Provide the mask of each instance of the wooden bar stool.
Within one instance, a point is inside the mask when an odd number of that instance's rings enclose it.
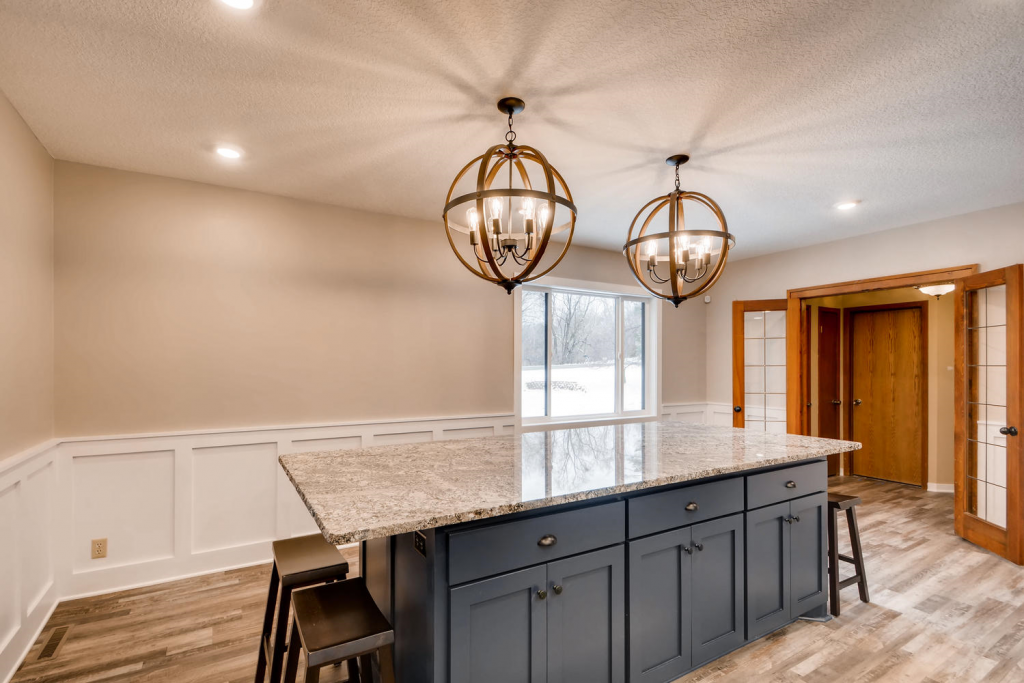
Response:
[[[828,535],[830,598],[830,612],[835,617],[840,616],[840,590],[856,583],[859,587],[860,599],[864,602],[870,602],[866,574],[855,508],[862,500],[858,497],[829,492],[828,497],[829,518]],[[852,548],[852,557],[838,553],[838,529],[837,522],[838,512],[845,509]],[[844,580],[839,579],[839,561],[854,564],[856,574]]]
[[[331,581],[344,581],[350,568],[336,547],[328,542],[319,534],[311,535],[276,541],[272,544],[274,560],[270,582],[255,679],[255,683],[264,683],[267,661],[271,662],[271,683],[276,683],[280,680],[284,659],[292,592],[298,589]],[[271,639],[275,610],[278,614],[273,645]]]
[[[299,642],[306,658],[305,683],[318,683],[321,668],[347,661],[351,662],[358,659],[364,683],[372,680],[372,656],[377,654],[381,683],[394,683],[393,649],[394,633],[390,624],[380,611],[366,587],[364,579],[360,577],[345,581],[327,584],[295,592],[292,596],[294,619],[284,683],[295,683],[299,658]]]

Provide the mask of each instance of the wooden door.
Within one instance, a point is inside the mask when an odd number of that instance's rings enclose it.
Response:
[[[827,529],[826,525],[827,503],[827,493],[820,493],[793,500],[790,504],[791,562],[791,593],[790,616],[795,618],[825,604],[828,598],[827,579]]]
[[[625,567],[624,546],[620,545],[548,564],[547,632],[548,683],[571,683],[576,680],[597,683],[625,683]]]
[[[747,512],[746,517],[747,572],[747,638],[752,640],[777,629],[790,621],[791,595],[790,574],[791,570],[789,518],[790,512],[790,502],[784,502]]]
[[[691,666],[695,667],[719,657],[739,647],[744,641],[745,627],[743,615],[744,569],[743,514],[737,514],[692,526],[692,581],[691,588],[692,602],[691,621],[692,643],[692,661]]]
[[[837,439],[841,438],[840,425],[841,408],[840,365],[840,309],[822,307],[818,309],[818,342],[817,395],[818,437]],[[839,454],[828,456],[828,476],[839,475]]]
[[[733,365],[734,427],[779,433],[787,432],[786,356],[787,330],[787,299],[774,300],[733,301]]]
[[[546,678],[547,644],[545,599],[548,595],[539,593],[546,585],[546,567],[542,565],[451,589],[450,599],[451,659],[451,683],[478,683],[482,681],[497,683],[544,683]]]
[[[1018,564],[1024,564],[1024,448],[1019,431],[1024,427],[1024,365],[1022,341],[1022,321],[1024,317],[1024,266],[1016,266],[973,275],[957,281],[955,307],[955,526],[957,534]]]
[[[852,454],[852,474],[925,487],[927,476],[927,302],[845,309],[849,371],[847,416],[851,438],[864,446]]]
[[[631,683],[660,683],[676,679],[691,668],[691,527],[672,531],[629,542],[630,657],[629,663]]]

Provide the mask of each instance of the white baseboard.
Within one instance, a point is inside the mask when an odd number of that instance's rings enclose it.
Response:
[[[0,682],[7,683],[35,641],[59,601],[122,590],[270,561],[272,541],[319,531],[278,464],[278,455],[313,450],[344,450],[375,445],[508,434],[516,427],[513,414],[455,417],[266,427],[155,434],[55,439],[0,463],[0,568]],[[91,539],[107,538],[108,557],[96,560],[90,558]]]
[[[927,485],[927,491],[937,493],[954,493],[954,484],[949,484],[929,482]]]

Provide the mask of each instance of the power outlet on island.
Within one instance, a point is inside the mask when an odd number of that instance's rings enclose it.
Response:
[[[106,537],[101,539],[93,539],[91,542],[91,559],[101,559],[107,557],[107,541]]]

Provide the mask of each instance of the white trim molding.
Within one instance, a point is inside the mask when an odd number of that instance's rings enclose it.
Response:
[[[54,439],[0,463],[0,597],[0,682],[7,683],[33,645],[59,601],[100,594],[270,561],[272,541],[319,531],[277,461],[280,454],[320,450],[343,450],[388,444],[512,434],[515,428],[514,414],[487,415],[228,429],[171,433]],[[107,538],[107,558],[91,559],[91,540]]]
[[[719,426],[733,426],[733,412],[731,404],[711,403],[694,403],[670,403],[662,404],[661,419],[670,420],[679,420]]]
[[[943,493],[950,494],[954,493],[954,484],[930,482],[927,485],[927,491],[934,493]]]

